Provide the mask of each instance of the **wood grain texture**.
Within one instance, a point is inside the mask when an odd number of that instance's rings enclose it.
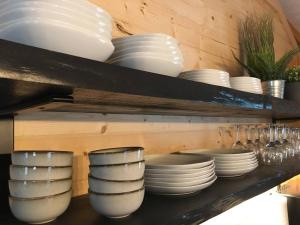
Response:
[[[28,149],[54,149],[71,150],[75,151],[74,170],[74,196],[87,193],[87,181],[88,167],[87,152],[92,149],[121,146],[140,145],[145,147],[147,154],[173,152],[181,149],[200,148],[213,148],[230,146],[233,140],[233,131],[231,127],[233,123],[257,123],[270,122],[263,119],[233,118],[185,117],[154,116],[111,115],[93,114],[59,113],[46,113],[17,117],[15,123],[15,150]],[[112,16],[114,21],[113,28],[113,36],[117,37],[135,34],[154,32],[160,32],[170,34],[178,40],[185,59],[185,70],[197,68],[215,68],[229,71],[234,76],[242,75],[243,71],[234,60],[231,51],[239,55],[238,23],[246,15],[253,12],[269,12],[274,16],[275,38],[275,47],[278,56],[295,46],[296,42],[288,26],[284,15],[277,0],[157,0],[91,0],[95,3],[107,10]]]

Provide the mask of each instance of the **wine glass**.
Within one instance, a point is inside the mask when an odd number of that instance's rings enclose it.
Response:
[[[240,125],[236,125],[235,128],[236,128],[236,132],[235,141],[233,145],[232,146],[233,149],[246,150],[247,150],[247,149],[244,144],[240,141]]]
[[[262,160],[263,158],[263,163],[267,165],[280,165],[283,161],[284,156],[282,151],[281,150],[275,142],[275,127],[271,125],[270,125],[268,130],[269,132],[269,140],[267,144],[266,143],[265,151],[264,149]]]
[[[289,130],[288,128],[284,126],[282,129],[282,148],[286,150],[285,151],[287,154],[287,158],[293,158],[295,155],[295,151],[293,146],[289,140],[288,142],[288,136]]]
[[[258,126],[254,127],[256,128],[252,128],[254,133],[254,143],[255,147],[254,151],[256,154],[259,160],[262,160],[262,156],[265,149],[264,138],[265,134],[264,133],[264,129],[262,128],[258,128]]]
[[[247,129],[246,127],[246,132],[247,138],[245,146],[246,148],[247,149],[251,151],[254,151],[255,153],[255,145],[252,140],[253,134],[252,136],[253,132],[253,129],[248,125]]]
[[[274,133],[274,142],[278,150],[279,150],[283,153],[282,154],[284,160],[288,158],[288,153],[286,148],[284,148],[280,140],[280,136],[281,136],[279,133],[280,127],[279,129],[279,125],[275,125],[277,124],[273,125]]]

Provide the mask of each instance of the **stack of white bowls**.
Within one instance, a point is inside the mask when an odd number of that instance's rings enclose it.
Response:
[[[146,190],[153,193],[163,195],[184,195],[193,193],[209,187],[217,178],[214,171],[214,162],[213,158],[206,156],[193,155],[179,154],[170,154],[166,155],[150,155],[145,157],[146,161],[145,182]]]
[[[9,187],[10,193],[9,202],[11,211],[16,218],[22,221],[33,224],[40,224],[52,221],[65,212],[69,205],[72,194],[72,168],[73,152],[63,152],[41,151],[36,152],[32,151],[20,151],[18,152],[12,153],[12,164],[10,167],[10,174]]]
[[[218,177],[234,177],[243,175],[252,171],[258,167],[258,161],[254,152],[253,151],[239,150],[234,149],[216,150],[206,150],[201,149],[197,150],[182,151],[185,153],[196,154],[201,154],[199,155],[205,154],[210,156],[214,158],[215,162],[215,170]]]
[[[232,88],[238,90],[253,93],[257,94],[261,94],[263,93],[262,89],[261,80],[257,78],[244,76],[240,76],[242,77],[231,77],[230,80],[230,84]]]
[[[120,148],[106,149],[89,152],[90,167],[89,184],[89,193],[90,203],[97,212],[109,218],[121,218],[126,217],[138,209],[142,203],[145,191],[144,184],[144,172],[145,166],[144,159],[143,148],[139,147],[124,147]]]
[[[110,15],[101,8],[85,0],[26,0],[0,0],[0,38],[32,46],[73,55],[99,61],[104,61],[112,54],[114,47],[111,42],[112,23]]]
[[[230,88],[230,84],[229,79],[230,76],[228,72],[223,71],[214,69],[196,69],[198,70],[186,71],[184,72],[179,75],[180,78],[185,79],[191,80],[193,81],[205,83],[214,85],[226,87]]]
[[[131,68],[146,71],[174,77],[178,75],[183,69],[183,64],[184,60],[176,39],[168,35],[157,33],[152,34],[136,35],[121,38],[113,39],[113,43],[115,47],[115,51],[108,61],[109,63]]]

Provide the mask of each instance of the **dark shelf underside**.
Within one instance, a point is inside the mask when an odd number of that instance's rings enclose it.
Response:
[[[0,106],[0,114],[20,113],[38,111],[63,111],[109,113],[150,114],[183,115],[235,117],[261,117],[278,119],[295,118],[300,118],[300,107],[295,103],[266,96],[253,94],[222,87],[164,76],[103,63],[63,54],[0,40],[0,93],[1,97]]]
[[[143,203],[140,209],[128,218],[121,220],[113,220],[107,219],[99,215],[90,207],[87,196],[76,197],[72,201],[71,205],[65,214],[64,214],[54,222],[48,224],[51,225],[115,225],[182,225],[199,224],[237,205],[246,200],[264,192],[296,175],[300,173],[300,160],[295,160],[284,164],[280,168],[260,167],[249,174],[238,178],[226,179],[219,179],[209,188],[191,196],[176,198],[165,197],[147,194]],[[19,225],[24,224],[14,219],[12,215],[8,214],[0,217],[0,225]]]

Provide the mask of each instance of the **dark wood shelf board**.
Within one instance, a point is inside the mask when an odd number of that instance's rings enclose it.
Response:
[[[284,164],[280,167],[260,167],[251,173],[241,177],[228,179],[220,178],[209,188],[191,196],[177,198],[146,194],[145,199],[140,209],[129,217],[121,220],[115,220],[107,219],[97,214],[90,206],[87,196],[76,197],[72,201],[71,205],[65,214],[58,218],[55,222],[49,223],[49,225],[136,225],[182,225],[199,224],[237,205],[246,200],[264,192],[300,173],[300,160],[295,160]],[[13,218],[13,215],[3,215],[0,219],[0,225],[21,225],[22,223]]]
[[[253,94],[222,87],[165,76],[108,64],[50,51],[6,41],[0,39],[0,94],[2,98],[0,104],[0,114],[18,113],[35,111],[40,108],[56,111],[91,112],[110,113],[128,113],[182,115],[189,115],[233,117],[238,116],[248,117],[287,118],[300,118],[300,110],[295,110],[295,104],[261,95]],[[63,99],[72,98],[73,103],[50,99],[54,96]]]

